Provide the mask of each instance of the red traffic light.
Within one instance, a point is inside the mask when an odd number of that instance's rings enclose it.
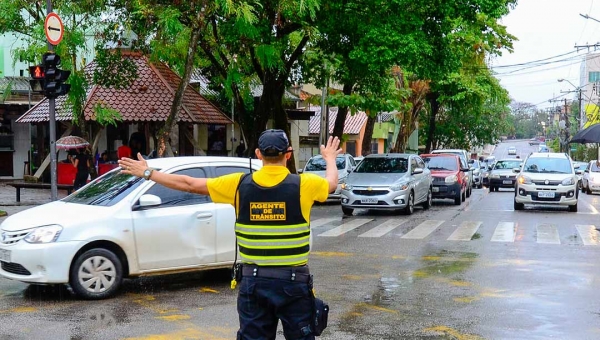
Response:
[[[31,78],[36,79],[43,79],[45,76],[44,69],[41,65],[38,65],[34,66],[30,66],[29,69],[30,74]]]

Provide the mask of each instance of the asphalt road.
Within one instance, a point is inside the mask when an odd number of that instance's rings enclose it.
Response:
[[[513,192],[507,189],[492,193],[485,189],[473,189],[473,194],[462,206],[455,206],[452,201],[437,200],[429,211],[418,209],[410,216],[387,212],[356,211],[354,216],[343,218],[339,204],[333,202],[314,206],[312,216],[314,241],[310,264],[315,280],[317,294],[331,306],[329,325],[321,339],[600,339],[600,303],[598,299],[600,239],[598,234],[600,195],[580,194],[579,211],[573,214],[562,208],[543,208],[536,210],[513,211]],[[237,328],[236,292],[229,289],[229,271],[212,271],[128,280],[121,294],[112,299],[94,302],[75,300],[67,288],[40,288],[0,278],[0,339],[234,339]],[[521,159],[538,147],[513,141],[499,144],[494,153],[497,159],[508,158],[507,146],[516,146]]]

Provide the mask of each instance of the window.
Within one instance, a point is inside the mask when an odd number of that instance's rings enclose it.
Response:
[[[572,166],[568,159],[554,158],[529,158],[527,162],[524,167],[524,172],[533,173],[544,173],[567,174],[573,174]]]
[[[411,158],[410,160],[411,166],[411,171],[414,172],[414,171],[418,166],[417,167],[417,162],[415,158]]]
[[[89,185],[84,188],[77,191],[71,195],[63,199],[64,202],[100,206],[111,206],[119,202],[141,184],[145,181],[135,176],[123,174],[116,170],[96,179]]]
[[[347,153],[353,156],[357,156],[356,153],[356,141],[347,141],[346,144],[346,153]]]
[[[424,161],[419,157],[420,158],[415,158],[417,159],[417,163],[418,167],[424,169],[425,167]]]
[[[326,169],[326,163],[324,159],[320,156],[316,156],[316,157],[311,158],[305,167],[305,171],[325,171]],[[338,170],[343,170],[346,166],[345,162],[346,158],[343,156],[338,156],[336,159],[336,165]]]
[[[589,72],[589,82],[596,82],[600,81],[600,72]]]
[[[371,153],[374,154],[378,154],[378,141],[377,139],[373,139],[371,145]]]
[[[178,206],[185,206],[189,205],[207,203],[211,202],[210,197],[206,195],[202,195],[171,189],[159,184],[155,184],[144,194],[151,194],[160,197],[162,202],[159,208]],[[187,175],[196,178],[207,178],[204,169],[200,168],[191,168],[174,172],[174,174]]]
[[[242,173],[246,174],[250,172],[249,168],[236,166],[220,166],[215,168],[215,176],[217,177],[234,173]]]
[[[408,170],[408,158],[392,158],[374,157],[372,158],[364,158],[357,167],[355,173],[406,173]]]
[[[456,161],[457,157],[445,156],[438,156],[434,157],[425,157],[424,159],[427,164],[427,167],[431,170],[454,171],[458,171],[458,165]]]

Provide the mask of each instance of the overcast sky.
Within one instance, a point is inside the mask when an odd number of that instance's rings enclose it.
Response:
[[[600,22],[583,18],[581,14],[600,20],[600,0],[519,0],[517,7],[500,22],[506,26],[508,31],[519,39],[514,44],[514,53],[503,52],[503,56],[493,59],[491,64],[502,85],[509,91],[511,98],[521,102],[527,102],[542,108],[553,106],[548,100],[559,96],[564,97],[561,91],[574,90],[573,86],[564,81],[559,83],[556,79],[565,78],[578,87],[581,61],[588,50],[577,51],[574,46],[600,43]],[[542,59],[548,59],[535,64],[546,63],[545,65],[536,66],[530,63]],[[524,63],[526,65],[510,67],[498,67]],[[574,98],[574,94],[567,94],[568,98]],[[600,53],[600,49],[595,53]]]

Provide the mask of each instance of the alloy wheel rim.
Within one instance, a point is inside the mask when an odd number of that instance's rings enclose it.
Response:
[[[414,197],[412,193],[410,193],[409,200],[409,211],[412,213],[414,210]]]
[[[85,260],[81,265],[78,272],[78,276],[79,284],[87,291],[91,293],[101,293],[111,288],[116,280],[116,269],[114,263],[107,258],[102,256],[94,256]]]

